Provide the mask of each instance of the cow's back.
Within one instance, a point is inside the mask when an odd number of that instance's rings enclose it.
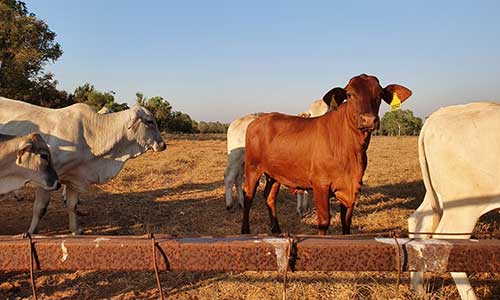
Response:
[[[86,104],[75,104],[71,106],[59,109],[52,109],[38,106],[23,102],[0,97],[0,134],[6,134],[20,136],[35,132],[39,132],[47,143],[51,146],[51,151],[54,155],[54,166],[59,173],[64,164],[66,168],[68,160],[78,164],[78,156],[82,156],[88,146],[83,139],[83,129],[81,121],[83,115],[91,113],[91,109]]]
[[[425,156],[430,181],[437,196],[447,201],[449,206],[460,206],[459,201],[474,198],[480,199],[500,194],[500,104],[495,103],[481,102],[442,108],[430,116],[426,121],[421,134],[421,143],[423,147],[420,154]],[[450,204],[453,200],[456,204]]]
[[[243,117],[237,119],[232,122],[229,127],[227,133],[227,145],[228,155],[232,151],[236,149],[240,149],[245,147],[245,141],[247,128],[249,124],[259,117],[256,113],[251,115],[247,115]]]

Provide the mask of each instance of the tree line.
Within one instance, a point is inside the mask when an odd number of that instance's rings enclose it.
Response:
[[[97,111],[104,107],[115,112],[129,108],[127,104],[116,101],[114,91],[98,91],[89,82],[78,87],[71,93],[57,89],[58,83],[53,74],[44,70],[47,63],[54,63],[63,53],[61,45],[55,41],[56,35],[43,20],[37,18],[35,14],[30,12],[24,2],[16,0],[0,0],[0,95],[6,97],[23,101],[33,104],[53,108],[59,108],[78,103],[86,103]],[[166,130],[170,132],[200,133],[225,133],[229,125],[218,122],[198,122],[194,120],[186,113],[175,111],[167,100],[159,96],[145,98],[142,93],[136,93],[137,102],[151,111],[156,117],[160,130]]]

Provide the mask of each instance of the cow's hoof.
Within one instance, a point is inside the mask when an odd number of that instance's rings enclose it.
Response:
[[[72,229],[72,235],[76,236],[77,235],[82,235],[83,233],[83,229],[79,228],[78,229],[73,231]]]
[[[243,227],[241,230],[241,234],[250,234],[250,228],[248,227]]]
[[[277,228],[272,228],[271,231],[272,234],[280,234],[282,233],[279,227]]]
[[[244,207],[244,205],[242,203],[238,203],[237,207],[240,209],[243,209]]]
[[[231,211],[233,207],[232,203],[231,205],[226,205],[226,210],[230,211],[230,209]]]

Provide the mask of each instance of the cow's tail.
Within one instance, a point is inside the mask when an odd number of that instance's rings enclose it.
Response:
[[[426,189],[426,193],[424,201],[429,201],[432,208],[433,218],[432,232],[434,231],[438,224],[442,216],[443,212],[443,208],[439,198],[433,186],[430,174],[426,151],[425,146],[426,126],[428,125],[430,120],[428,119],[424,124],[421,130],[418,141],[419,159],[423,180]]]

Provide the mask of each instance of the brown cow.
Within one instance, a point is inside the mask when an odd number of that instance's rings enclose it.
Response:
[[[276,214],[276,197],[281,183],[293,190],[313,189],[316,209],[319,233],[326,234],[330,222],[329,199],[333,192],[341,204],[341,217],[343,234],[349,234],[350,230],[352,210],[362,183],[362,178],[367,165],[366,153],[370,140],[371,132],[379,126],[378,115],[381,99],[390,104],[396,94],[401,102],[410,97],[411,91],[403,86],[392,84],[382,88],[377,77],[362,74],[351,79],[345,88],[334,88],[323,97],[327,100],[334,99],[339,106],[336,111],[332,111],[320,117],[310,119],[276,113],[265,114],[250,124],[247,130],[246,141],[244,201],[244,213],[241,233],[246,234],[250,233],[249,218],[249,210],[261,175],[266,174],[267,182],[264,192],[271,220],[272,233],[281,233]],[[342,104],[346,98],[346,103]]]

